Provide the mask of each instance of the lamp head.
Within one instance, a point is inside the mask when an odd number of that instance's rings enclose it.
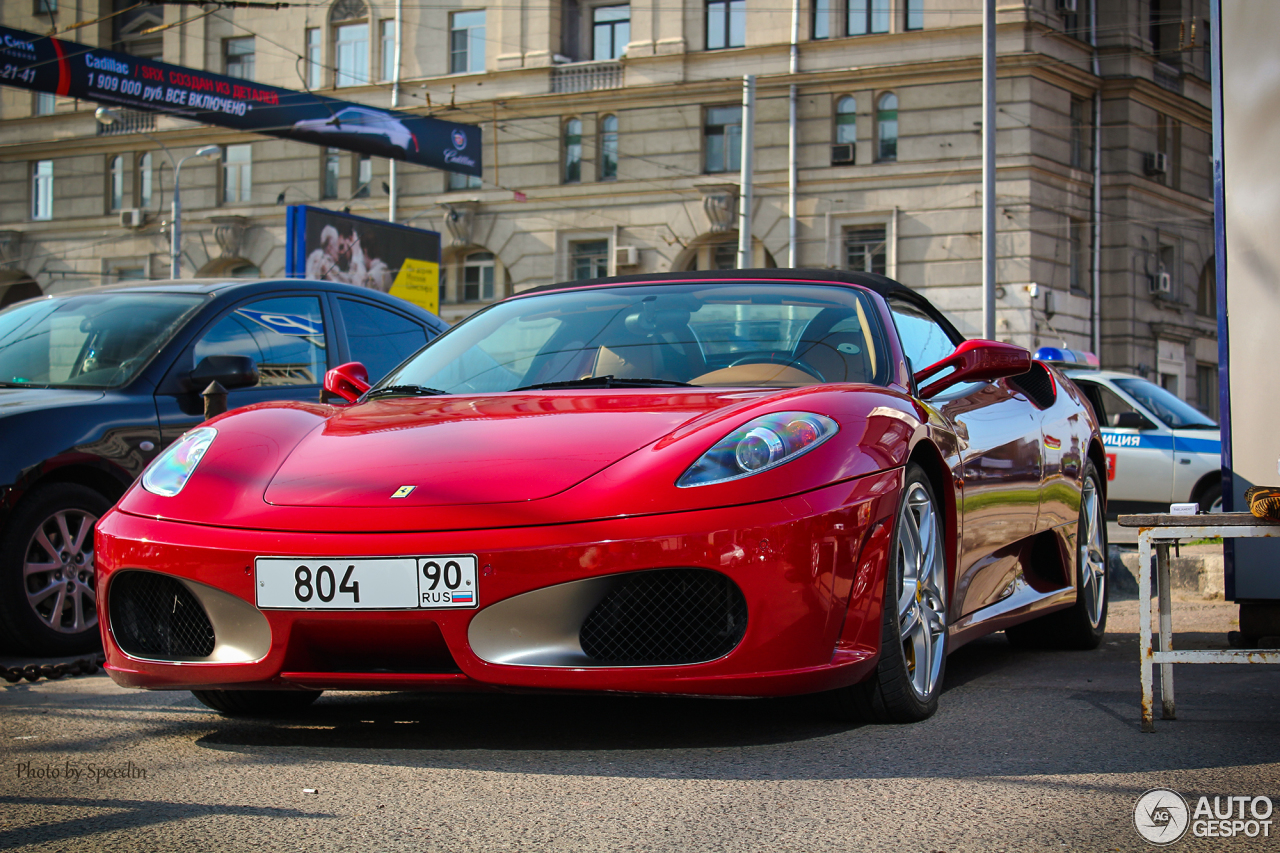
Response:
[[[210,159],[217,157],[221,154],[221,146],[211,144],[203,146],[196,150],[195,156]]]
[[[95,111],[94,116],[96,121],[104,127],[109,127],[115,124],[120,118],[119,114],[113,110],[104,106],[100,106]]]

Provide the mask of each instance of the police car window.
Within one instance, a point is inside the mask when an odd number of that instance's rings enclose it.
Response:
[[[260,386],[282,386],[320,384],[326,369],[325,334],[319,298],[295,296],[265,299],[243,305],[216,323],[195,345],[195,364],[210,355],[243,355],[254,359],[258,366]]]
[[[1136,377],[1114,378],[1115,384],[1147,408],[1168,425],[1175,429],[1188,428],[1217,428],[1217,424],[1207,416],[1165,389],[1146,380]]]
[[[1106,427],[1115,427],[1120,414],[1128,412],[1138,413],[1137,409],[1111,390],[1102,385],[1092,385],[1093,394],[1089,395],[1090,400],[1095,402],[1095,409],[1101,406],[1101,411],[1095,411],[1101,426]]]
[[[352,359],[364,364],[371,380],[376,381],[427,343],[428,336],[423,326],[401,315],[364,302],[344,298],[339,300]]]

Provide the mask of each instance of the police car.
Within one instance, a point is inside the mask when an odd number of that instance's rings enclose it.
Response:
[[[1036,352],[1035,359],[1056,363],[1073,380],[1090,402],[1098,418],[1107,459],[1108,497],[1108,516],[1155,511],[1167,512],[1170,502],[1199,503],[1202,512],[1221,512],[1222,506],[1220,429],[1214,420],[1160,386],[1133,374],[1099,369],[1097,357],[1091,353],[1045,346]]]

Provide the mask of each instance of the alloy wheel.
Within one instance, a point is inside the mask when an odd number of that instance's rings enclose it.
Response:
[[[927,700],[934,690],[940,675],[945,654],[946,611],[945,600],[945,566],[940,519],[928,492],[920,482],[912,482],[909,487],[898,520],[897,550],[900,572],[897,606],[899,632],[913,690],[920,699]]]
[[[59,633],[76,634],[93,628],[97,623],[94,576],[93,529],[98,517],[81,509],[64,509],[53,513],[36,529],[24,553],[23,579],[29,605],[38,618],[48,627]]]
[[[1080,567],[1080,588],[1078,592],[1082,599],[1085,613],[1090,622],[1091,627],[1096,629],[1103,619],[1105,602],[1106,560],[1101,502],[1094,479],[1087,478],[1081,493],[1081,514],[1078,536],[1078,563]]]

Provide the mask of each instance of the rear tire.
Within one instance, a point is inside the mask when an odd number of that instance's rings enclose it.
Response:
[[[886,575],[880,656],[875,672],[866,681],[831,693],[838,716],[881,723],[904,723],[921,721],[936,713],[945,670],[947,630],[946,621],[947,576],[944,543],[944,520],[927,477],[919,466],[909,462],[899,505],[895,536],[896,544]]]
[[[323,691],[293,690],[192,690],[193,696],[203,704],[225,716],[272,717],[293,715],[308,707],[317,700]]]
[[[1107,533],[1100,480],[1092,462],[1085,462],[1081,501],[1076,536],[1076,602],[1070,607],[1006,629],[1008,640],[1016,646],[1030,648],[1097,649],[1105,635],[1109,590],[1107,579]]]

